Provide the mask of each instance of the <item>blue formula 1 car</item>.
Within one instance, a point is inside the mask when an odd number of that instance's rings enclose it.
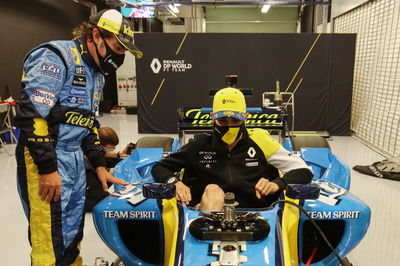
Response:
[[[162,138],[156,137],[149,142],[147,138],[138,142],[137,149],[126,159],[118,164],[115,170],[115,175],[132,183],[128,186],[116,188],[116,192],[99,203],[93,210],[94,221],[98,232],[102,239],[119,257],[125,265],[212,265],[350,265],[345,256],[359,243],[366,233],[370,222],[370,209],[364,202],[348,191],[350,184],[350,173],[348,167],[333,154],[324,139],[312,138],[311,145],[306,145],[310,137],[298,137],[288,138],[284,144],[286,149],[298,152],[313,169],[315,175],[311,184],[289,186],[278,201],[269,208],[261,209],[234,209],[234,194],[226,193],[224,212],[203,213],[178,202],[174,199],[175,188],[174,184],[155,184],[151,174],[151,167],[165,155],[165,150],[174,151],[179,145],[176,141],[168,140],[166,146]],[[165,148],[149,148],[154,141],[158,142],[156,146]]]

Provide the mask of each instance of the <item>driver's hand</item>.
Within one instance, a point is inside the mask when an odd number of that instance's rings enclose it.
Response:
[[[261,178],[257,183],[255,187],[256,196],[259,200],[263,196],[264,196],[275,193],[276,192],[280,189],[279,188],[277,184],[268,180],[264,178]]]
[[[39,190],[39,194],[42,200],[48,202],[49,204],[52,200],[57,202],[60,197],[61,191],[61,178],[57,171],[53,171],[55,172],[40,175]]]
[[[97,176],[102,185],[104,191],[108,191],[108,187],[107,182],[110,182],[117,185],[128,185],[129,183],[121,179],[115,177],[109,173],[105,167],[102,166],[97,168],[96,169]]]
[[[176,196],[177,200],[183,202],[187,205],[188,205],[192,198],[191,196],[190,189],[190,188],[180,181],[179,181],[175,183],[176,189]]]

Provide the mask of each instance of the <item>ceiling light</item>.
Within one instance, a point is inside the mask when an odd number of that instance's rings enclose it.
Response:
[[[168,7],[171,11],[177,14],[178,12],[179,14],[179,9],[177,5],[175,4],[169,4]]]
[[[271,6],[269,5],[263,5],[262,9],[261,10],[262,13],[267,13]]]

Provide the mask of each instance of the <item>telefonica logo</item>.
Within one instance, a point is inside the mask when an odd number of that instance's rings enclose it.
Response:
[[[160,72],[161,68],[163,68],[163,72],[184,72],[191,69],[192,68],[192,64],[185,62],[185,60],[162,60],[162,64],[159,59],[155,58],[154,57],[150,65],[151,68],[154,73],[157,74]]]

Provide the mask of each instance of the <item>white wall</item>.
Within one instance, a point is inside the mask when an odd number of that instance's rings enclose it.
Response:
[[[357,137],[369,146],[388,156],[400,156],[400,44],[400,0],[375,0],[360,6],[353,10],[334,19],[334,33],[357,33],[355,65],[354,74],[352,108],[351,129]]]
[[[136,79],[135,60],[134,56],[130,53],[126,51],[124,63],[117,69],[116,78],[117,82],[118,102],[118,106],[137,106],[137,94]]]
[[[332,3],[331,8],[332,6],[331,13],[331,17],[334,18],[352,9],[357,7],[362,4],[367,2],[371,0],[333,0]]]

